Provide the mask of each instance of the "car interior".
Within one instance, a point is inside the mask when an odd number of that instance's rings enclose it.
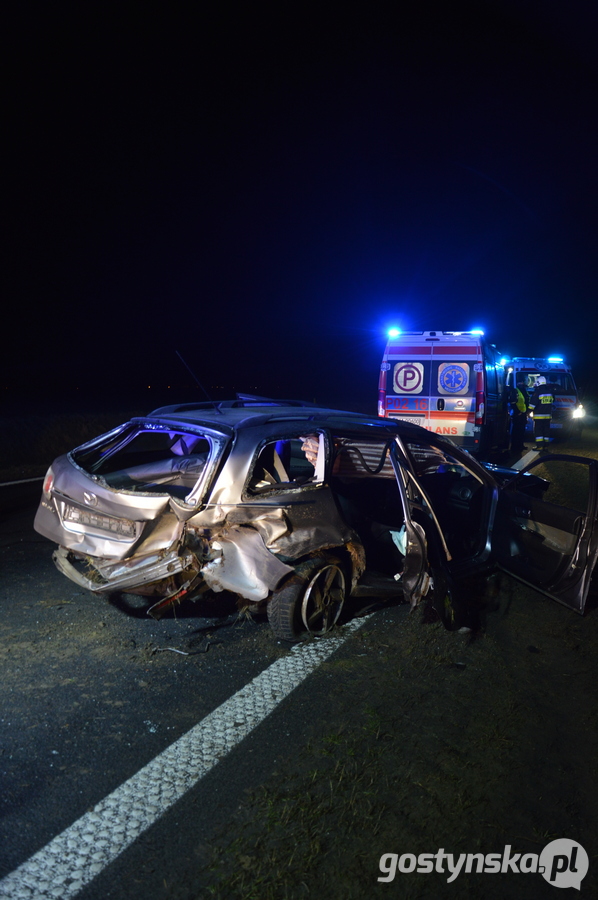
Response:
[[[391,576],[401,572],[404,564],[404,512],[399,489],[389,453],[390,442],[372,441],[335,436],[333,440],[334,447],[329,482],[343,519],[360,535],[365,551],[368,570]]]
[[[89,472],[100,477],[106,485],[114,489],[167,493],[183,498],[193,489],[207,461],[210,450],[210,442],[201,436],[167,430],[139,430],[121,436],[119,441],[109,443],[75,455],[75,461]]]
[[[523,578],[549,590],[569,568],[586,520],[591,489],[590,470],[587,464],[570,459],[566,460],[547,458],[534,468],[534,472],[543,482],[543,493],[539,497],[536,482],[527,483],[527,475],[518,476],[501,494],[495,531],[494,548],[501,561],[508,561],[509,569]]]
[[[432,509],[438,521],[452,557],[456,560],[467,558],[475,553],[481,541],[485,541],[487,532],[485,517],[487,494],[483,482],[459,460],[454,457],[443,447],[411,441],[406,446],[413,462],[418,482],[425,493],[420,499],[425,510]],[[413,490],[418,493],[414,485]]]

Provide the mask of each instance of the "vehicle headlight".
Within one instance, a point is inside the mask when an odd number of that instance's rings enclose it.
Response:
[[[586,412],[582,404],[581,404],[573,410],[572,415],[573,418],[581,418],[585,416]]]

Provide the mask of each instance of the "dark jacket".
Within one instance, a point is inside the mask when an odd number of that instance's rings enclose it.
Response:
[[[537,385],[533,392],[529,401],[529,409],[534,412],[534,419],[547,418],[552,418],[554,405],[556,400],[556,392],[559,388],[554,384],[549,383],[542,385]]]

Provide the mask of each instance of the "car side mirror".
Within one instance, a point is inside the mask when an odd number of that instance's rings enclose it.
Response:
[[[528,473],[523,473],[516,477],[508,486],[533,499],[541,499],[551,483],[539,476]]]

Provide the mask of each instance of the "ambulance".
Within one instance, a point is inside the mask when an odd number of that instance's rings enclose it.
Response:
[[[507,364],[507,383],[514,386],[519,380],[523,380],[529,396],[531,397],[539,377],[544,375],[547,383],[555,384],[557,389],[551,424],[551,433],[572,437],[581,435],[585,410],[579,399],[579,395],[570,366],[565,361],[563,357],[556,356],[545,358],[514,357]]]
[[[432,432],[448,436],[457,444],[478,455],[485,454],[494,447],[507,448],[509,423],[505,389],[505,372],[502,358],[496,347],[485,340],[482,331],[455,332],[439,331],[401,332],[392,328],[384,353],[380,370],[378,409],[379,416],[410,421]]]

